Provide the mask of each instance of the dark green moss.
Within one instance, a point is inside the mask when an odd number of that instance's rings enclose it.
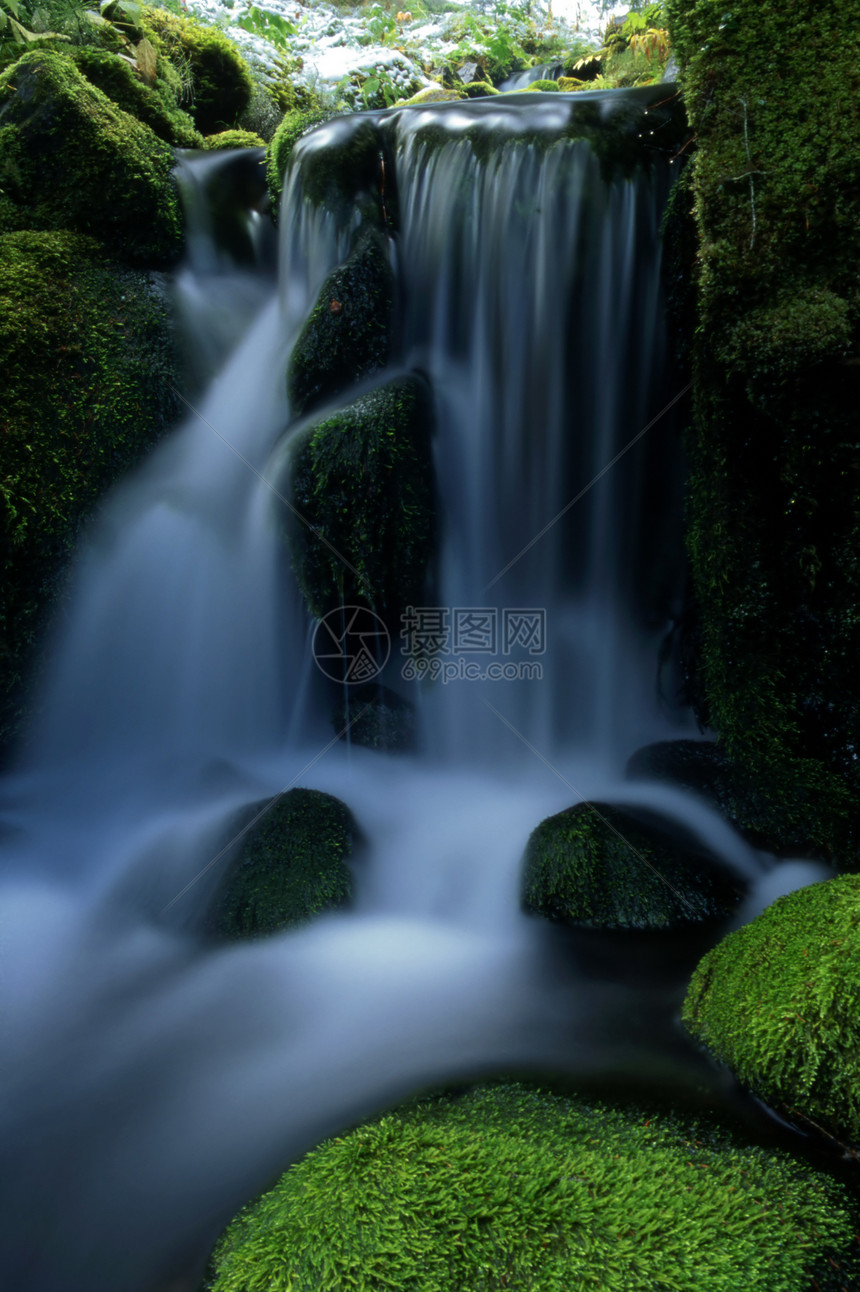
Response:
[[[328,1292],[349,1287],[354,1292],[497,1292],[502,1288],[526,1292],[658,1292],[807,1292],[819,1267],[850,1268],[854,1226],[850,1199],[842,1186],[782,1153],[741,1145],[728,1131],[635,1107],[618,1109],[508,1083],[476,1089],[460,1098],[419,1101],[325,1142],[285,1173],[274,1188],[247,1206],[224,1232],[214,1254],[211,1292]]]
[[[208,26],[185,14],[181,16],[157,8],[144,11],[144,32],[157,49],[189,72],[193,82],[193,101],[188,105],[195,124],[202,134],[209,135],[234,127],[250,103],[254,87],[249,68],[235,44],[214,27]]]
[[[299,138],[314,126],[330,118],[331,112],[319,106],[306,111],[296,108],[286,113],[279,125],[270,143],[267,158],[267,180],[273,212],[279,211],[284,179],[293,149]]]
[[[293,414],[302,414],[384,367],[390,355],[394,282],[384,237],[372,229],[363,229],[351,255],[325,282],[315,305],[296,342],[288,365],[287,390]]]
[[[423,381],[405,377],[375,389],[305,430],[292,445],[290,484],[292,502],[302,521],[291,512],[285,517],[293,560],[305,600],[313,614],[320,617],[340,605],[366,604],[385,619],[392,631],[399,631],[399,616],[408,604],[420,604],[434,532],[434,498],[429,395]]]
[[[0,419],[3,443],[2,527],[4,596],[0,620],[3,687],[0,703],[0,731],[5,739],[17,729],[24,705],[34,643],[48,610],[55,604],[63,572],[79,530],[107,487],[146,451],[178,414],[178,401],[171,388],[178,383],[178,367],[167,322],[166,306],[147,275],[114,265],[95,242],[73,234],[17,232],[0,237],[0,351],[3,355],[3,397]]]
[[[706,0],[669,0],[666,7],[697,152],[689,179],[697,229],[697,330],[691,354],[695,405],[688,443],[690,466],[688,542],[696,607],[699,717],[717,729],[730,758],[754,783],[770,785],[768,829],[775,850],[803,831],[818,854],[850,869],[859,865],[860,725],[860,492],[857,488],[857,409],[860,398],[857,268],[860,258],[860,143],[856,107],[860,94],[860,29],[831,5],[785,5],[746,0],[727,10]]]
[[[159,138],[177,147],[194,148],[203,147],[203,139],[189,114],[179,107],[174,84],[162,77],[149,84],[144,81],[123,57],[105,50],[88,47],[72,49],[71,54],[78,68],[87,79],[124,111],[150,127]]]
[[[626,811],[604,804],[581,803],[543,821],[532,833],[526,847],[522,885],[522,905],[526,911],[571,924],[602,928],[663,928],[725,916],[736,906],[739,895],[732,881],[699,856],[659,834]]]
[[[396,224],[393,184],[395,169],[382,133],[374,122],[357,114],[336,119],[317,133],[306,134],[298,151],[303,194],[312,202],[344,219],[357,211],[364,223],[386,228]]]
[[[265,141],[258,135],[249,131],[236,129],[222,131],[217,134],[206,137],[204,146],[208,150],[222,150],[238,148],[265,148]]]
[[[740,1080],[761,1097],[857,1146],[860,1134],[860,876],[849,875],[807,887],[778,900],[750,924],[728,936],[705,956],[694,974],[684,1006],[683,1020],[688,1029],[734,1071]]]
[[[250,833],[218,899],[212,923],[217,936],[227,938],[262,936],[306,924],[317,914],[348,905],[352,891],[352,877],[346,861],[360,841],[360,831],[349,808],[337,798],[313,789],[292,789],[278,798],[271,806],[262,803],[252,810],[255,817],[261,810],[263,814]]]
[[[0,185],[8,197],[27,210],[29,227],[41,229],[71,229],[100,238],[118,257],[156,267],[175,260],[181,248],[182,226],[179,203],[170,175],[174,160],[171,149],[145,125],[131,117],[81,75],[69,54],[41,50],[26,54],[0,76]]]

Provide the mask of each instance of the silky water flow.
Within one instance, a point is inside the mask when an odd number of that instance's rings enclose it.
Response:
[[[530,832],[543,818],[588,797],[658,814],[750,886],[750,912],[779,891],[781,868],[755,853],[697,799],[664,786],[623,782],[624,760],[641,744],[690,730],[658,681],[658,659],[681,585],[679,449],[671,409],[640,434],[679,394],[662,320],[659,223],[673,177],[667,157],[613,170],[590,141],[567,129],[574,111],[645,113],[649,95],[624,90],[601,95],[526,96],[369,115],[395,174],[399,231],[389,239],[399,318],[395,372],[420,371],[434,393],[438,544],[426,607],[479,612],[498,628],[509,611],[539,612],[540,641],[495,643],[497,662],[531,667],[495,680],[421,679],[397,640],[382,680],[416,707],[419,752],[390,756],[337,738],[310,645],[313,628],[284,555],[279,463],[292,434],[284,377],[291,348],[328,275],[350,254],[361,215],[313,205],[302,187],[306,167],[357,127],[358,117],[318,127],[298,144],[280,208],[277,286],[264,272],[266,228],[245,159],[186,159],[190,253],[176,283],[177,312],[190,334],[189,416],[111,496],[81,548],[66,618],[57,632],[32,737],[3,786],[4,1051],[0,1121],[4,1286],[43,1292],[145,1292],[197,1274],[222,1225],[287,1164],[328,1134],[429,1083],[503,1070],[700,1084],[709,1077],[676,1025],[683,981],[619,971],[617,940],[597,955],[519,910],[520,861]],[[299,931],[217,950],[198,933],[224,869],[220,857],[239,811],[296,785],[327,790],[349,803],[369,844],[355,868],[355,905]],[[223,193],[231,164],[248,194],[240,220]],[[437,665],[460,666],[445,642]],[[487,668],[487,645],[467,662]]]

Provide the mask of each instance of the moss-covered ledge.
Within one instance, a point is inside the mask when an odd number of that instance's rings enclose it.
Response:
[[[772,847],[789,838],[847,868],[857,868],[860,712],[860,507],[858,499],[860,260],[860,4],[802,3],[790,6],[770,0],[740,0],[730,6],[716,0],[666,0],[695,150],[690,188],[698,234],[696,335],[692,347],[694,414],[690,436],[689,549],[699,622],[697,646],[702,718],[718,730],[722,744],[743,773],[766,788]]]

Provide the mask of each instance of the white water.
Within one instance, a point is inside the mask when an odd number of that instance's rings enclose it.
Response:
[[[311,697],[307,620],[285,570],[274,497],[262,474],[288,419],[283,376],[292,339],[351,236],[303,202],[297,172],[284,197],[281,283],[186,423],[114,497],[82,554],[72,612],[58,639],[39,730],[4,794],[9,860],[3,893],[5,1007],[0,1137],[7,1159],[0,1197],[5,1286],[42,1292],[142,1292],[194,1273],[229,1216],[293,1158],[335,1129],[427,1082],[499,1068],[547,1065],[575,1073],[685,1074],[685,1045],[671,1027],[679,990],[588,980],[548,930],[518,914],[519,858],[536,823],[585,796],[649,806],[684,826],[751,882],[763,872],[760,860],[700,803],[673,790],[619,784],[612,771],[637,743],[667,732],[650,680],[657,638],[631,608],[629,577],[646,500],[620,472],[595,487],[571,524],[560,524],[497,584],[496,574],[657,410],[662,360],[655,233],[661,194],[644,179],[605,184],[584,145],[522,149],[478,166],[458,137],[432,156],[423,154],[417,113],[399,126],[401,236],[396,256],[405,302],[402,360],[428,371],[438,400],[438,473],[445,525],[438,605],[545,606],[549,644],[544,682],[429,688],[420,698],[427,753],[399,760],[337,745]],[[217,952],[198,943],[193,931],[220,876],[214,860],[236,809],[295,784],[329,789],[351,805],[371,846],[356,873],[356,909],[291,934]],[[619,531],[618,512],[639,514]]]

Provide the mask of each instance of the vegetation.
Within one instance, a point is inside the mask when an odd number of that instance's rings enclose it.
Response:
[[[715,728],[740,777],[764,788],[768,845],[779,851],[802,837],[809,851],[847,869],[857,868],[860,704],[856,661],[860,647],[860,509],[855,481],[859,302],[855,275],[860,249],[860,147],[853,113],[845,109],[860,93],[860,33],[849,22],[833,47],[833,9],[747,0],[727,10],[706,0],[666,0],[695,150],[688,191],[697,235],[696,261],[686,266],[696,285],[696,336],[689,355],[694,383],[694,419],[688,445],[691,470],[688,542],[696,607],[690,653],[700,719]]]
[[[756,1094],[802,1121],[807,1120],[856,1145],[860,1140],[860,1007],[860,876],[850,875],[813,885],[779,899],[750,924],[728,936],[704,958],[694,974],[683,1010],[684,1024]]]
[[[642,1292],[645,1288],[670,1292],[797,1292],[819,1286],[816,1274],[837,1269],[846,1286],[857,1267],[850,1254],[854,1230],[848,1200],[840,1186],[782,1154],[739,1145],[726,1130],[638,1108],[621,1109],[562,1098],[523,1086],[502,1084],[474,1090],[458,1100],[438,1098],[412,1104],[322,1144],[283,1175],[274,1188],[245,1208],[223,1234],[214,1254],[210,1292],[396,1292],[494,1292],[503,1287],[525,1292]]]
[[[668,928],[681,923],[725,916],[735,907],[739,896],[731,881],[703,859],[660,835],[629,813],[606,804],[581,803],[543,821],[532,833],[526,847],[522,885],[522,903],[525,910],[571,924],[603,928]]]
[[[360,831],[348,807],[332,795],[308,789],[292,789],[278,798],[272,805],[260,804],[252,808],[253,818],[264,812],[258,824],[252,829],[218,899],[211,923],[216,936],[232,939],[261,936],[304,925],[317,914],[348,905],[352,891],[352,876],[346,861],[360,841]]]
[[[36,636],[60,591],[62,575],[82,525],[112,481],[141,457],[178,413],[173,388],[178,378],[164,302],[144,273],[116,265],[95,241],[69,232],[20,232],[0,236],[0,350],[4,357],[4,386],[0,428],[3,440],[2,515],[4,597],[0,619],[3,688],[0,694],[0,732],[5,738],[16,730],[26,701],[26,684]]]
[[[367,604],[396,631],[401,614],[408,604],[420,604],[434,537],[434,499],[428,390],[418,378],[403,378],[377,388],[311,426],[291,445],[291,499],[300,520],[291,511],[286,523],[295,568],[308,608],[319,618],[340,605]]]
[[[206,136],[237,126],[239,118],[249,105],[254,87],[249,69],[234,43],[219,31],[188,16],[179,16],[162,9],[148,9],[145,16],[145,33],[156,48],[170,59],[180,59],[186,63],[193,83],[193,98],[189,110],[198,129]]]
[[[0,76],[0,187],[7,198],[23,211],[19,219],[32,229],[70,229],[97,237],[119,257],[136,264],[163,265],[175,260],[181,247],[182,227],[179,204],[170,174],[174,159],[171,149],[142,124],[114,105],[110,99],[80,74],[71,58],[57,50],[38,50],[25,54]]]

